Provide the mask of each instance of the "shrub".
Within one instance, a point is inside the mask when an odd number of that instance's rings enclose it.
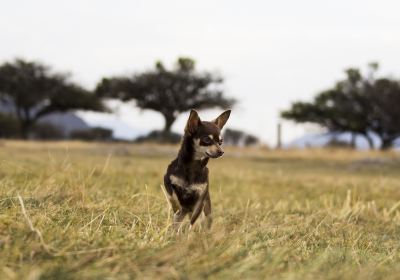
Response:
[[[100,127],[94,127],[94,128],[87,130],[75,130],[71,132],[70,137],[72,139],[76,139],[90,141],[95,141],[93,140],[102,141],[107,141],[112,140],[113,133],[112,130]]]
[[[168,132],[157,130],[152,130],[148,135],[139,137],[135,140],[135,142],[140,143],[146,142],[165,143],[170,143],[175,144],[180,142],[182,137],[182,135],[177,133],[172,132]]]
[[[20,131],[20,125],[17,119],[14,117],[10,115],[6,114],[1,114],[0,112],[0,138],[19,138],[21,134]]]

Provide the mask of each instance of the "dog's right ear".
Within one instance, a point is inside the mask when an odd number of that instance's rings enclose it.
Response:
[[[197,130],[198,126],[200,125],[201,121],[198,115],[197,111],[192,109],[190,112],[190,115],[187,122],[185,129],[185,133],[192,134],[194,134]]]

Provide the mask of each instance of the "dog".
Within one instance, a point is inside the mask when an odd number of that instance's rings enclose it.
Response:
[[[207,228],[210,228],[212,223],[211,210],[211,202],[209,190],[209,181],[207,164],[210,158],[220,158],[224,153],[222,148],[223,140],[221,135],[221,131],[230,116],[231,110],[225,111],[213,121],[202,121],[196,110],[191,110],[186,126],[178,155],[168,166],[164,179],[164,186],[174,214],[173,223],[175,229],[179,229],[182,222],[187,214],[190,218],[190,228],[192,227],[203,210],[205,215]]]

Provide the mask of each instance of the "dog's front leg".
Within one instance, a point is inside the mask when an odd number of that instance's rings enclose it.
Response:
[[[188,211],[182,208],[181,207],[174,215],[173,226],[175,230],[179,231],[181,224],[183,220],[188,212]]]
[[[203,210],[205,215],[206,223],[207,228],[211,228],[212,223],[211,206],[211,200],[208,191],[204,201],[204,206]]]
[[[207,186],[206,189],[202,192],[195,205],[193,209],[193,211],[190,220],[191,227],[192,227],[203,210],[204,206],[205,199],[207,195],[208,191]]]

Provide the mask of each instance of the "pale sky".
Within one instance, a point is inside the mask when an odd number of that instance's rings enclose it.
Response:
[[[363,67],[373,60],[381,64],[381,74],[400,77],[400,2],[393,0],[347,0],[325,1],[318,0],[288,1],[231,1],[216,0],[190,1],[186,0],[154,1],[122,1],[78,0],[61,1],[41,0],[29,1],[14,0],[2,2],[0,10],[0,63],[18,57],[45,62],[57,71],[73,73],[72,79],[91,89],[101,77],[106,76],[132,73],[153,67],[155,61],[160,59],[168,66],[172,65],[178,56],[190,56],[196,60],[199,69],[217,72],[225,77],[226,95],[237,98],[240,102],[234,109],[228,125],[258,135],[267,143],[274,144],[276,136],[275,132],[280,110],[286,108],[295,100],[308,100],[314,95],[343,77],[343,69],[352,66]],[[133,107],[123,106],[113,118],[121,120],[136,131],[145,131],[163,127],[163,121],[159,114],[148,111],[141,112]],[[284,122],[283,138],[287,142],[305,133],[305,128]],[[182,115],[172,128],[176,131],[182,131],[186,116]],[[205,119],[214,117],[217,111],[201,113]],[[89,113],[88,117],[97,122],[103,118]]]

